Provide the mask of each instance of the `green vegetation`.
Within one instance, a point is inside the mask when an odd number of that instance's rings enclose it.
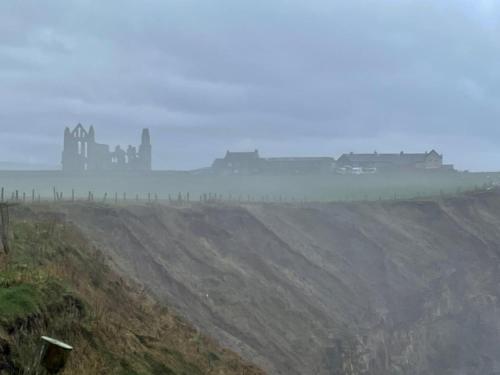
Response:
[[[38,312],[38,308],[42,302],[42,295],[36,288],[31,285],[16,285],[18,286],[4,288],[0,290],[0,316],[9,319],[20,317]]]
[[[133,284],[119,277],[105,262],[101,252],[88,244],[84,237],[72,226],[53,219],[14,221],[10,256],[0,256],[0,353],[9,353],[0,357],[0,374],[28,374],[28,368],[33,367],[40,349],[40,335],[48,335],[69,343],[75,348],[64,374],[118,374],[122,375],[169,374],[187,375],[204,374],[261,374],[259,370],[245,364],[234,354],[218,347],[165,308],[155,303],[153,299]],[[24,217],[36,216],[25,207],[17,213]],[[221,360],[214,361],[215,356]]]
[[[485,185],[500,182],[500,173],[485,173],[422,171],[423,172],[364,175],[340,175],[336,174],[322,175],[244,176],[220,176],[208,174],[192,174],[180,172],[156,172],[150,175],[130,176],[115,174],[103,176],[88,175],[84,176],[70,176],[55,172],[46,175],[19,172],[4,176],[7,198],[11,197],[12,192],[18,191],[21,198],[25,191],[30,200],[32,188],[44,198],[51,200],[53,196],[53,186],[66,200],[71,198],[73,188],[77,198],[86,199],[91,190],[96,200],[103,200],[106,193],[108,202],[113,201],[116,193],[119,200],[125,192],[128,200],[134,200],[137,193],[142,200],[147,199],[149,193],[164,200],[171,199],[176,200],[180,192],[185,199],[188,192],[192,201],[198,201],[201,195],[210,193],[226,200],[242,200],[275,201],[284,200],[335,201],[370,200],[419,197],[454,193],[481,188]]]

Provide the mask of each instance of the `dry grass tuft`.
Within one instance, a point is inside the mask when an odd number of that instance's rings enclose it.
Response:
[[[9,365],[12,369],[11,373],[30,374],[36,365],[36,357],[40,347],[39,336],[44,335],[53,336],[69,343],[75,348],[64,373],[68,375],[99,374],[187,374],[191,375],[230,374],[263,374],[260,370],[242,361],[236,354],[220,348],[166,308],[157,304],[151,296],[138,286],[121,278],[108,267],[101,252],[88,244],[80,232],[70,225],[50,220],[38,222],[18,222],[14,224],[14,237],[11,256],[0,259],[0,343],[6,342],[11,352],[7,359],[0,359],[0,365]],[[10,302],[2,304],[2,298]]]

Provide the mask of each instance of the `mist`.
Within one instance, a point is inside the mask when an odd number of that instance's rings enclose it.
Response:
[[[500,374],[500,171],[499,46],[500,2],[492,0],[258,0],[245,2],[230,0],[103,0],[4,1],[0,1],[0,374],[123,375],[496,375]]]
[[[150,127],[156,143],[154,169],[187,170],[205,167],[227,150],[243,151],[257,149],[269,156],[337,156],[349,152],[419,152],[438,148],[459,170],[496,171],[500,161],[497,99],[498,5],[492,1],[343,1],[334,3],[316,0],[309,2],[271,0],[243,3],[220,1],[205,4],[194,1],[149,1],[140,4],[130,1],[110,1],[99,5],[84,1],[53,1],[41,8],[36,1],[4,1],[0,6],[0,159],[3,168],[43,169],[60,167],[63,128],[81,123],[95,126],[103,143],[128,145],[135,142],[137,131],[144,127]]]

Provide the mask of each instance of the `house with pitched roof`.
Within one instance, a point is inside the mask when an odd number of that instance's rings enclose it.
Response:
[[[258,150],[251,152],[235,152],[227,151],[224,158],[216,159],[212,165],[212,169],[215,173],[222,174],[280,174],[307,174],[330,173],[334,171],[335,161],[333,157],[285,157],[263,158],[260,157]]]
[[[224,158],[220,158],[215,160],[212,165],[213,171],[220,174],[258,174],[263,172],[264,168],[264,160],[259,155],[258,149],[251,152],[232,152],[228,150]]]
[[[453,170],[453,165],[443,165],[443,156],[434,150],[423,153],[407,153],[403,152],[397,153],[355,153],[343,154],[337,161],[332,157],[278,157],[264,158],[260,157],[258,150],[251,152],[235,152],[227,151],[224,158],[216,159],[212,165],[212,172],[225,175],[240,174],[244,175],[255,174],[283,175],[296,174],[325,174],[334,172],[360,174],[390,171],[429,170]]]

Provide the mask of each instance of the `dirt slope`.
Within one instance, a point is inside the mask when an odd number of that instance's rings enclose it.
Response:
[[[202,330],[274,374],[410,374],[440,374],[494,375],[500,371],[500,267],[500,193],[487,192],[446,199],[364,203],[310,204],[306,207],[287,204],[263,204],[232,206],[195,205],[188,207],[141,206],[119,207],[92,205],[64,205],[57,208],[103,249],[120,272],[133,277],[174,307]]]
[[[201,375],[212,374],[253,375],[264,374],[259,369],[243,361],[234,353],[221,348],[165,306],[157,304],[143,289],[110,269],[98,248],[91,246],[78,229],[53,215],[36,215],[27,207],[18,208],[17,217],[27,219],[14,221],[12,228],[11,251],[10,256],[0,255],[0,374],[10,375],[35,374],[38,364],[41,345],[40,336],[47,335],[70,343],[74,348],[64,374],[79,375],[99,374],[106,375]]]

